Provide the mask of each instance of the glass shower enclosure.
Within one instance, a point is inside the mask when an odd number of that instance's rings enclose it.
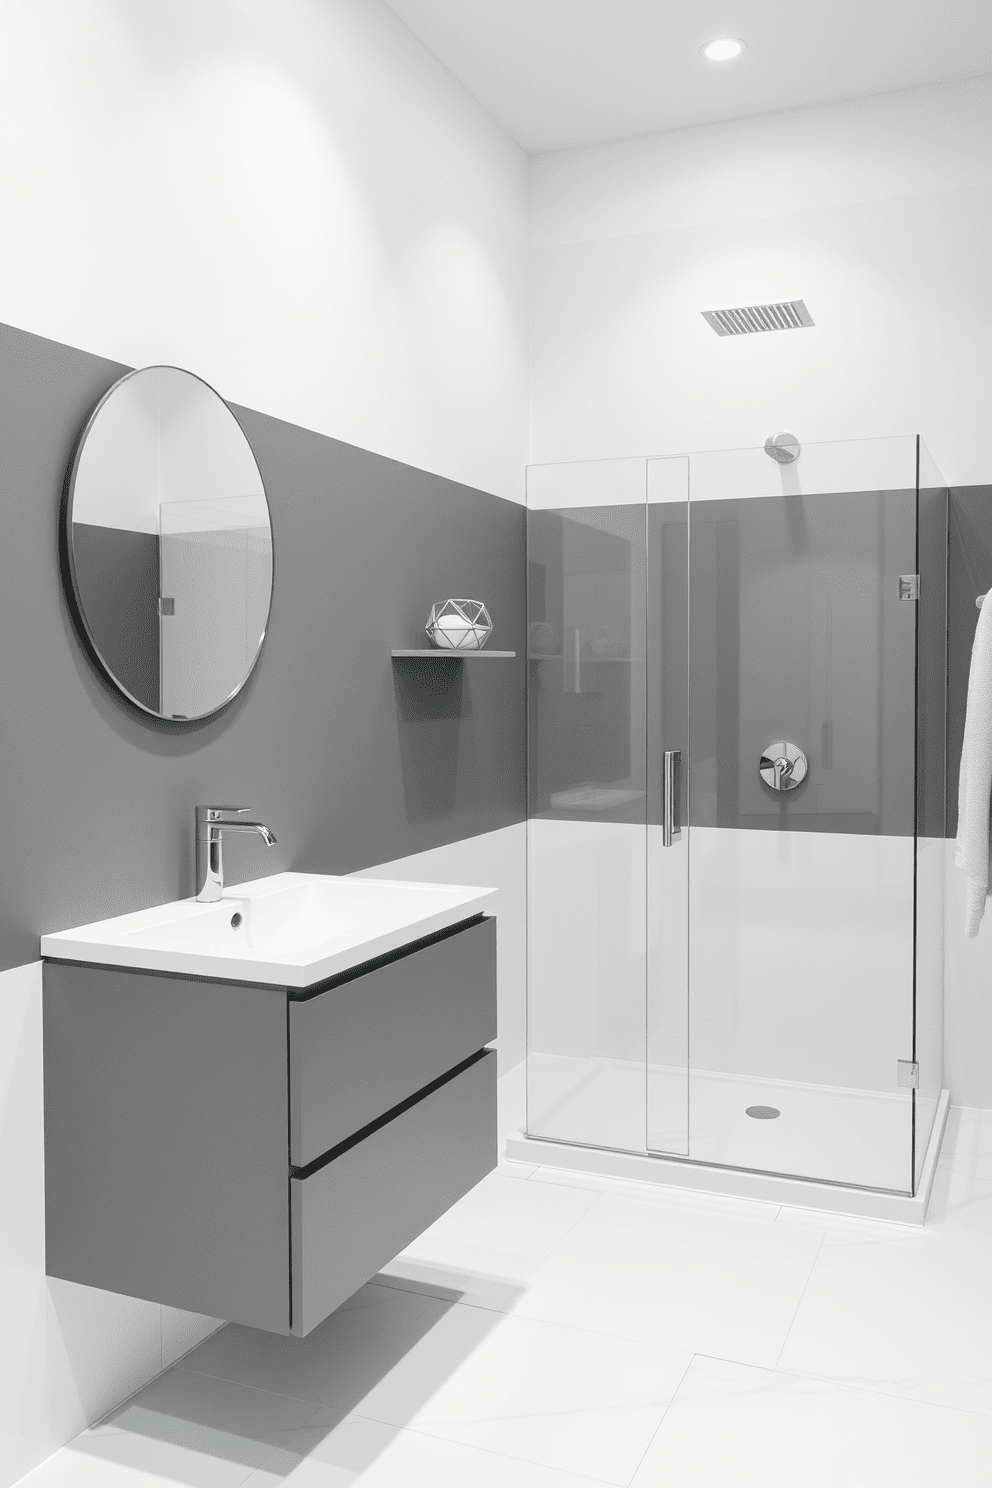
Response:
[[[530,467],[528,474],[528,1137],[913,1195],[941,1093],[947,490],[920,439],[912,437],[805,446],[794,464],[778,464],[761,449]]]

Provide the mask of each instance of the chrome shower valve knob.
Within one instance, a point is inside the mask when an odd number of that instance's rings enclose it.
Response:
[[[776,741],[765,748],[758,762],[759,774],[766,784],[776,791],[786,791],[796,788],[805,779],[808,772],[808,758],[798,746],[786,741]]]

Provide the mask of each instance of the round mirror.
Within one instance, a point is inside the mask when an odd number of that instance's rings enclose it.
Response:
[[[199,719],[217,711],[242,688],[259,654],[268,620],[272,585],[272,540],[268,506],[259,467],[242,428],[222,398],[201,379],[176,367],[158,366],[129,373],[106,392],[83,430],[71,471],[65,517],[65,537],[73,596],[88,644],[110,679],[136,706],[164,720]]]

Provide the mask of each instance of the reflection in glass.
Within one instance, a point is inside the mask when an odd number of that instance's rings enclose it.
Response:
[[[77,617],[99,664],[129,700],[158,717],[192,719],[210,715],[237,693],[252,669],[265,635],[272,585],[272,538],[264,486],[251,447],[229,407],[205,382],[177,368],[153,367],[130,374],[109,389],[83,431],[71,473],[66,532],[68,562]]]
[[[272,577],[272,547],[264,497],[247,496],[160,505],[160,537],[161,593],[172,601],[163,608],[160,624],[161,712],[170,717],[196,717],[213,710],[217,699],[231,696],[251,668],[266,624]]]

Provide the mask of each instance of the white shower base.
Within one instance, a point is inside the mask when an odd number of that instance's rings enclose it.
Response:
[[[528,1132],[509,1139],[507,1157],[528,1162],[629,1177],[644,1181],[912,1223],[923,1224],[949,1099],[947,1091],[940,1096],[917,1194],[878,1191],[910,1186],[910,1112],[908,1095],[854,1090],[693,1070],[691,1084],[691,1158],[648,1153],[645,1147],[645,1067],[628,1061],[583,1059],[531,1054],[528,1084]],[[782,1114],[775,1120],[757,1120],[744,1114],[749,1105],[775,1106]]]

